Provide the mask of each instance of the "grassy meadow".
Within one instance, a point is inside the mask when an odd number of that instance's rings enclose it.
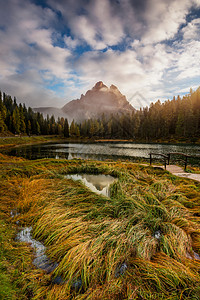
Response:
[[[30,161],[21,158],[9,157],[0,153],[1,172],[0,177],[0,240],[1,244],[0,253],[0,299],[38,299],[61,300],[73,299],[84,300],[161,299],[200,299],[200,260],[195,259],[200,252],[200,183],[186,179],[178,178],[163,170],[126,162],[101,162],[81,159],[67,160],[46,159]],[[16,235],[20,228],[32,225],[34,238],[44,243],[47,248],[48,257],[59,264],[55,270],[49,274],[31,264],[35,254],[28,244],[16,241]],[[93,193],[81,183],[63,177],[71,173],[108,174],[118,179],[112,184],[110,191],[110,198]],[[53,281],[59,275],[62,279],[62,284],[57,284]],[[79,289],[73,287],[77,280],[82,283]],[[17,211],[18,215],[11,217],[11,210]]]
[[[41,143],[52,142],[57,141],[62,139],[61,137],[53,135],[42,135],[38,136],[34,135],[35,136],[23,136],[19,137],[19,136],[0,137],[0,150],[4,148],[17,146],[19,145],[23,145]]]

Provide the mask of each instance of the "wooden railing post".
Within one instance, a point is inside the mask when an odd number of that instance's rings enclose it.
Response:
[[[188,159],[192,157],[192,156],[182,153],[176,152],[171,152],[166,155],[167,154],[157,153],[151,152],[150,154],[149,152],[150,158],[150,165],[152,165],[153,157],[156,156],[161,156],[164,161],[164,166],[166,171],[166,167],[167,163],[168,165],[170,164],[170,160],[172,155],[176,155],[180,156],[180,155],[184,157],[186,159],[181,159],[181,162],[185,163],[184,164],[184,170],[188,169],[187,168],[188,163]],[[200,158],[200,156],[193,156],[196,158]],[[176,159],[179,160],[180,162],[180,159]]]
[[[152,163],[152,156],[150,152],[150,166]]]
[[[170,153],[167,154],[168,158],[168,166],[170,163]]]
[[[188,156],[185,156],[185,166],[184,170],[186,171],[188,159]]]

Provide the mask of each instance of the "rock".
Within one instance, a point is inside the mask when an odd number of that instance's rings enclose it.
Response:
[[[81,290],[82,288],[82,282],[81,277],[78,278],[73,280],[71,286],[72,289],[76,291],[74,292],[77,292]],[[53,284],[63,284],[67,282],[61,277],[63,276],[56,276],[52,281]]]
[[[200,258],[199,254],[193,251],[194,255],[194,259],[199,260],[200,260]]]
[[[102,81],[98,81],[100,82],[97,82],[93,88],[94,89],[98,89],[96,90],[103,88],[103,87],[107,88],[107,87]]]
[[[19,212],[18,214],[17,209],[12,209],[14,210],[11,210],[10,214],[13,219],[14,217],[19,215]]]
[[[71,286],[73,290],[74,289],[77,293],[77,291],[81,290],[82,286],[82,281],[80,277],[79,278],[73,281]]]
[[[46,254],[43,254],[37,257],[33,260],[33,264],[37,267],[41,269],[42,269],[48,273],[50,273],[55,270],[55,268],[59,267],[58,266],[58,263],[55,262],[55,263],[51,261],[50,260],[47,256]]]
[[[159,240],[161,238],[162,234],[160,230],[159,230],[154,233],[154,237]]]
[[[193,251],[193,256],[191,256],[189,252],[186,252],[186,258],[191,259],[193,259],[200,260],[200,258],[199,254]]]
[[[63,284],[65,282],[61,276],[58,276],[54,278],[52,282],[54,284]]]
[[[115,273],[115,278],[117,278],[122,275],[124,275],[125,272],[128,267],[126,263],[124,262],[116,268]]]
[[[191,259],[192,259],[192,257],[189,252],[186,252],[186,258]]]
[[[114,85],[112,84],[110,87],[111,90],[118,90],[118,88]]]
[[[46,116],[47,114],[56,116],[54,118],[61,117],[67,118],[70,123],[73,119],[77,122],[81,122],[84,120],[94,118],[99,118],[104,112],[105,116],[107,115],[114,114],[114,115],[127,113],[131,113],[136,110],[132,106],[128,101],[125,96],[121,94],[121,93],[115,85],[111,85],[109,89],[102,81],[98,81],[94,87],[86,92],[84,96],[82,93],[80,99],[76,99],[72,100],[65,104],[62,108],[48,107],[42,107],[34,108],[34,111],[39,112]]]
[[[92,89],[88,90],[85,95],[81,95],[80,99],[73,100],[64,105],[62,109],[63,112],[69,115],[69,120],[73,119],[80,122],[86,119],[94,118],[98,118],[104,113],[105,115],[114,114],[130,113],[135,110],[127,100],[125,96],[121,94],[117,87],[113,85],[109,88],[102,81],[98,81]]]

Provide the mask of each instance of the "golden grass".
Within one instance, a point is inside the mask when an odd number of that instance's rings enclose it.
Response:
[[[0,196],[1,200],[0,209],[2,217],[16,229],[15,221],[19,221],[21,225],[33,225],[33,237],[44,242],[47,247],[47,254],[53,261],[57,261],[59,265],[51,274],[47,274],[31,265],[27,266],[27,262],[32,260],[31,252],[21,251],[25,258],[25,263],[22,267],[21,260],[17,265],[17,269],[23,270],[24,274],[18,278],[11,272],[13,283],[17,281],[22,288],[17,299],[26,299],[30,294],[32,299],[131,299],[199,299],[200,291],[200,261],[194,260],[194,251],[200,254],[200,200],[199,196],[200,184],[175,177],[164,171],[130,163],[110,162],[98,162],[82,160],[63,161],[55,160],[46,160],[30,161],[10,159],[1,155],[0,160],[2,167]],[[94,174],[109,174],[117,177],[118,181],[111,186],[111,198],[94,194],[81,183],[63,178],[68,173],[85,173]],[[75,281],[81,279],[82,285],[81,290],[75,290],[71,287]],[[52,282],[56,276],[61,276],[65,282],[59,285]],[[21,214],[11,219],[10,209],[15,209]],[[128,267],[124,273],[119,271],[123,263]],[[155,232],[160,231],[160,237],[156,239]],[[193,259],[189,259],[189,254]]]

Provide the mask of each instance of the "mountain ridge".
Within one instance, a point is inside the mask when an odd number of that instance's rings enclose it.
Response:
[[[81,95],[80,99],[72,100],[66,104],[61,108],[48,107],[34,108],[34,112],[35,111],[42,113],[45,115],[49,114],[54,114],[55,117],[59,117],[57,116],[68,118],[70,122],[74,119],[76,121],[82,121],[86,119],[96,118],[103,114],[108,115],[108,114],[125,113],[130,112],[135,110],[130,103],[129,103],[124,95],[122,95],[118,88],[113,84],[108,88],[102,81],[98,81],[94,87],[86,92],[85,95]]]

